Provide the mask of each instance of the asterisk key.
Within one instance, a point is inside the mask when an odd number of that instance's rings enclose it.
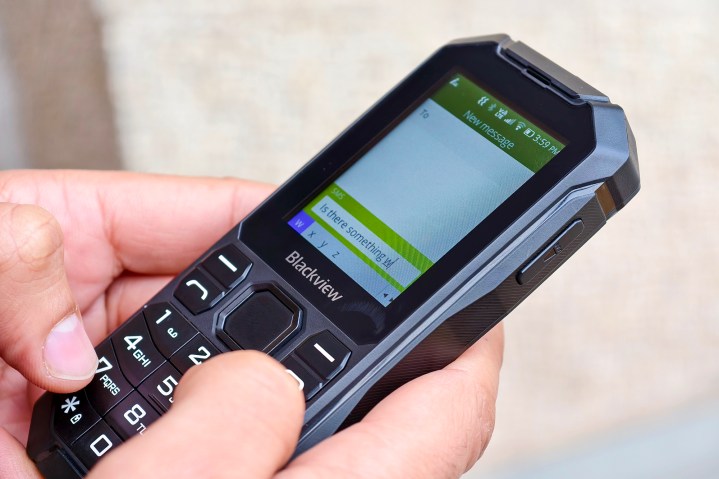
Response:
[[[77,398],[76,396],[71,397],[73,398],[65,399],[64,403],[61,407],[61,408],[65,414],[67,414],[71,412],[74,412],[80,404],[80,402]]]

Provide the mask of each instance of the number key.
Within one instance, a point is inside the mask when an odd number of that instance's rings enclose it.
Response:
[[[126,440],[137,434],[142,435],[150,425],[160,417],[158,413],[136,392],[133,392],[107,415],[105,419],[110,425],[122,438]]]
[[[143,316],[139,315],[134,317],[112,336],[112,342],[121,370],[133,386],[137,386],[153,372],[164,362],[164,358],[155,347],[151,339]]]
[[[133,388],[120,370],[119,364],[112,345],[109,339],[100,344],[96,349],[99,360],[95,376],[90,383],[85,389],[90,402],[99,415],[103,415],[128,395]]]
[[[91,469],[100,459],[122,443],[122,441],[107,424],[102,420],[94,426],[77,441],[72,445],[71,449],[87,469]]]
[[[169,363],[165,363],[146,380],[142,383],[138,389],[143,396],[154,405],[158,406],[162,411],[166,412],[173,403],[174,391],[179,382],[181,377],[181,373]]]
[[[168,303],[165,302],[148,305],[143,311],[150,333],[157,347],[164,356],[169,358],[198,333],[182,315],[172,306]]]
[[[194,366],[202,363],[221,352],[216,348],[206,339],[202,335],[197,335],[186,345],[171,358],[172,364],[183,374],[189,369]]]

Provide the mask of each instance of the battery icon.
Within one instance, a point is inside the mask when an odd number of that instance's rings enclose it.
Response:
[[[534,130],[530,129],[532,128],[528,128],[524,131],[524,135],[530,138],[532,138],[535,134]]]

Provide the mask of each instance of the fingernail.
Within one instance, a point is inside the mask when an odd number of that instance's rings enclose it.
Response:
[[[97,356],[78,315],[75,312],[58,323],[51,331],[46,340],[43,351],[46,368],[49,374],[56,378],[66,380],[84,380],[93,376],[97,368],[98,360]]]

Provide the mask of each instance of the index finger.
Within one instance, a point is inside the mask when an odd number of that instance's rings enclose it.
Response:
[[[72,171],[28,172],[13,172],[0,175],[0,199],[20,203],[35,203],[54,213],[66,234],[68,263],[74,263],[72,255],[84,256],[91,250],[98,270],[108,268],[107,262],[111,262],[116,276],[124,269],[141,274],[173,274],[178,272],[245,216],[273,190],[271,186],[249,181],[226,178],[195,178],[122,172]],[[85,256],[80,262],[88,266]]]
[[[106,230],[117,255],[125,268],[133,272],[158,274],[175,273],[195,259],[260,203],[273,190],[270,186],[238,179],[192,178],[150,175],[124,175],[119,181],[115,180],[103,191],[99,192],[105,216]]]
[[[286,463],[293,451],[299,435],[304,409],[304,402],[295,382],[276,361],[263,353],[248,351],[240,351],[221,355],[189,370],[180,382],[175,394],[175,402],[167,413],[148,427],[144,434],[136,436],[101,460],[90,474],[90,478],[169,478],[173,479],[196,478],[269,478]]]

